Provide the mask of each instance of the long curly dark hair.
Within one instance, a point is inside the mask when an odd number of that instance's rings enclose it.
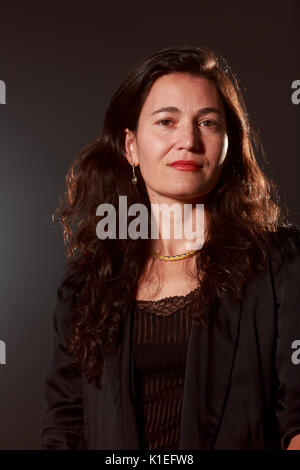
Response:
[[[270,248],[270,234],[276,233],[279,228],[288,226],[287,207],[280,203],[276,185],[264,173],[257,163],[257,155],[265,157],[256,132],[250,124],[238,80],[225,59],[206,47],[188,47],[166,48],[153,55],[133,69],[112,96],[107,110],[101,135],[82,149],[75,158],[66,175],[66,188],[53,215],[58,217],[63,229],[64,241],[67,246],[66,261],[68,276],[65,282],[72,293],[67,339],[70,351],[74,356],[73,365],[86,375],[89,382],[96,382],[101,375],[105,354],[115,354],[120,341],[123,321],[135,298],[138,281],[151,257],[151,239],[99,239],[96,234],[96,226],[99,221],[96,210],[100,203],[110,203],[116,208],[118,221],[119,196],[127,196],[128,206],[135,203],[143,203],[151,214],[151,205],[139,167],[135,168],[138,181],[136,185],[131,184],[132,169],[125,156],[125,127],[136,133],[140,112],[153,84],[160,76],[174,72],[180,72],[207,78],[215,84],[221,96],[225,109],[229,144],[220,179],[209,195],[206,205],[210,217],[209,234],[202,248],[197,255],[197,274],[199,278],[201,266],[201,288],[199,294],[199,311],[193,320],[201,325],[201,312],[211,301],[216,293],[219,298],[225,291],[236,301],[240,300],[242,286],[253,274],[266,266]]]

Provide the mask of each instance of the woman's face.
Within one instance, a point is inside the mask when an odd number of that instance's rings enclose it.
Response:
[[[197,77],[183,73],[172,73],[159,77],[154,83],[140,113],[136,135],[126,129],[125,143],[126,157],[130,164],[132,160],[139,165],[141,173],[145,182],[150,201],[160,203],[168,199],[185,202],[204,202],[206,196],[216,185],[220,177],[228,146],[228,140],[224,108],[218,90],[213,82],[203,77]],[[173,163],[180,160],[195,162],[190,166]]]

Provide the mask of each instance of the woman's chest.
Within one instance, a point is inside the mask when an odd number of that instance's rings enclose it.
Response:
[[[136,300],[151,300],[153,301],[168,297],[185,295],[200,286],[200,283],[195,266],[191,264],[183,263],[182,261],[166,262],[162,262],[160,261],[150,269],[147,270],[141,277],[139,281],[136,296]]]

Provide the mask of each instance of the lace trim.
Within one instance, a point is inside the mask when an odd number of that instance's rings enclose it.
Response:
[[[171,314],[180,309],[181,309],[195,300],[198,299],[198,293],[200,290],[200,286],[184,295],[178,295],[165,297],[161,299],[155,300],[135,300],[135,304],[138,309],[152,313],[157,315],[164,316]]]

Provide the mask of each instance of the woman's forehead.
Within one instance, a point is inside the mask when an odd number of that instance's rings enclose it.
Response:
[[[210,80],[204,77],[191,75],[184,73],[174,73],[160,76],[153,84],[142,108],[142,113],[147,117],[163,108],[176,108],[180,111],[184,111],[186,105],[194,107],[216,107],[221,111],[223,110],[222,101],[216,85]]]

